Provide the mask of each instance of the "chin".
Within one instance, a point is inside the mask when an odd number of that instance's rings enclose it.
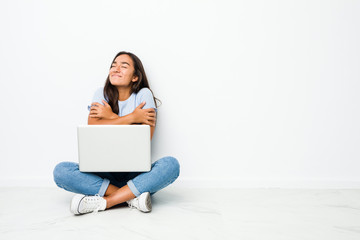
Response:
[[[110,78],[110,83],[115,86],[124,85],[120,82],[122,81],[112,80]]]
[[[110,82],[113,86],[118,87],[129,87],[130,85],[129,84],[125,84],[118,81],[111,81],[110,79]]]

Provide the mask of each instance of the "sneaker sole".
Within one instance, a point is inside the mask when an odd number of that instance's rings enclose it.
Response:
[[[75,195],[72,199],[70,206],[70,210],[73,214],[78,215],[82,214],[79,212],[78,211],[79,204],[81,200],[86,196],[81,194],[80,194],[76,194],[78,195]]]

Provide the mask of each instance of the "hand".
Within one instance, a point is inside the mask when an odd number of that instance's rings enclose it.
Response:
[[[142,109],[146,103],[144,100],[131,114],[132,114],[134,123],[141,123],[149,125],[154,127],[155,126],[156,118],[156,113],[154,109],[152,108],[146,109]]]
[[[103,105],[99,103],[95,102],[91,104],[90,112],[89,116],[92,118],[111,119],[109,120],[114,119],[118,117],[119,116],[112,111],[111,107],[106,101],[102,100],[102,101],[104,105]]]

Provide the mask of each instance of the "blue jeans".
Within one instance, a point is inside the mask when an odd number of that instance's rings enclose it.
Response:
[[[150,192],[151,195],[164,188],[175,181],[179,177],[180,167],[178,161],[172,157],[164,157],[153,163],[149,172],[80,172],[79,169],[78,163],[72,162],[62,162],[56,165],[53,172],[54,180],[57,186],[71,192],[87,195],[93,195],[98,194],[103,197],[110,183],[120,188],[127,184],[132,192],[136,197],[145,192]]]

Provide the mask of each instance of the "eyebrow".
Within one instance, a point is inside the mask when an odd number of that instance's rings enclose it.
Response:
[[[119,62],[122,64],[126,64],[130,66],[130,64],[126,62]],[[114,61],[113,64],[118,62]]]

